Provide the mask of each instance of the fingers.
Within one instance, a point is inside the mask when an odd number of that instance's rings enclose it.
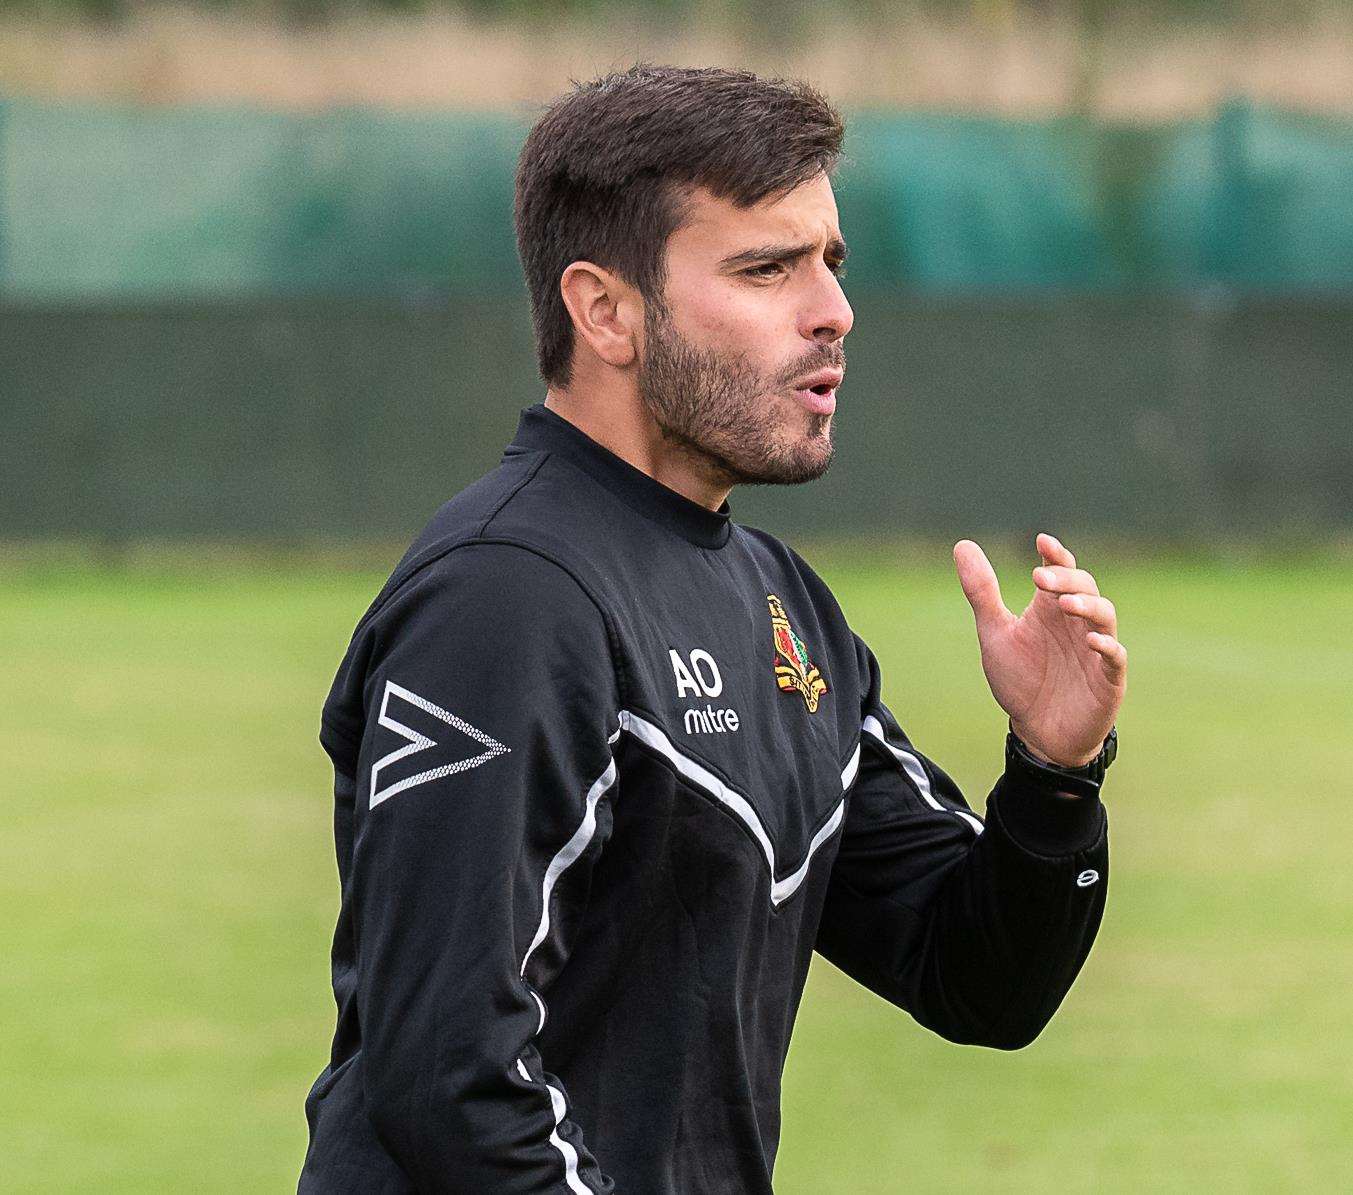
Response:
[[[954,546],[953,555],[961,586],[979,624],[1011,617],[1002,600],[995,572],[981,547],[971,540],[961,540]]]
[[[1086,634],[1087,645],[1100,656],[1106,679],[1113,685],[1122,684],[1125,680],[1127,665],[1127,649],[1111,635],[1092,631]]]
[[[1039,589],[1053,594],[1070,593],[1085,593],[1098,595],[1099,591],[1094,577],[1086,570],[1070,567],[1045,565],[1033,569],[1033,581]]]
[[[1063,593],[1058,596],[1058,604],[1061,610],[1070,615],[1084,619],[1092,630],[1103,633],[1111,637],[1116,636],[1117,631],[1115,606],[1108,598],[1082,593]]]
[[[1085,641],[1088,647],[1099,656],[1106,680],[1117,688],[1126,684],[1127,650],[1117,639],[1116,609],[1110,600],[1100,595],[1096,579],[1086,570],[1077,568],[1074,556],[1055,536],[1041,532],[1035,539],[1043,564],[1033,570],[1033,579],[1038,589],[1056,596],[1059,608],[1066,614],[1082,619],[1086,625]]]
[[[1068,568],[1074,568],[1076,564],[1075,558],[1069,550],[1055,537],[1047,533],[1039,533],[1036,537],[1036,546],[1045,564],[1064,566]]]

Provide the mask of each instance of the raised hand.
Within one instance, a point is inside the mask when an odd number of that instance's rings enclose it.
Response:
[[[954,558],[962,588],[974,612],[983,668],[996,701],[1009,715],[1014,732],[1038,755],[1060,766],[1080,766],[1095,757],[1115,720],[1126,689],[1126,650],[1117,639],[1116,612],[1112,602],[1100,595],[1093,575],[1076,567],[1075,557],[1054,537],[1043,532],[1035,539],[1043,564],[1032,571],[1036,594],[1018,618],[1003,603],[996,575],[982,548],[968,539],[955,544]]]

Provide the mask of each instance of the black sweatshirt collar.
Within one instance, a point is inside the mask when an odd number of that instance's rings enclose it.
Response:
[[[717,511],[711,511],[659,482],[595,441],[575,425],[545,406],[543,402],[523,409],[511,446],[559,453],[572,461],[628,505],[696,545],[707,548],[720,548],[728,541],[731,531],[731,511],[726,500]]]

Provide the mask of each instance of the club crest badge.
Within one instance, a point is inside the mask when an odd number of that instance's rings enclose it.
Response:
[[[809,713],[815,713],[821,697],[829,688],[817,668],[813,665],[803,642],[792,629],[782,603],[776,595],[768,593],[767,598],[771,617],[773,637],[776,649],[775,672],[778,687],[783,691],[800,693],[803,697]]]

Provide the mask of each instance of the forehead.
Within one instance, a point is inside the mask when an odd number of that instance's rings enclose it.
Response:
[[[692,188],[687,199],[684,221],[669,241],[669,252],[719,256],[757,244],[804,242],[824,243],[841,237],[837,207],[829,178],[824,174],[819,174],[785,194],[763,200],[749,207],[738,207],[729,200],[718,198],[703,187]]]

